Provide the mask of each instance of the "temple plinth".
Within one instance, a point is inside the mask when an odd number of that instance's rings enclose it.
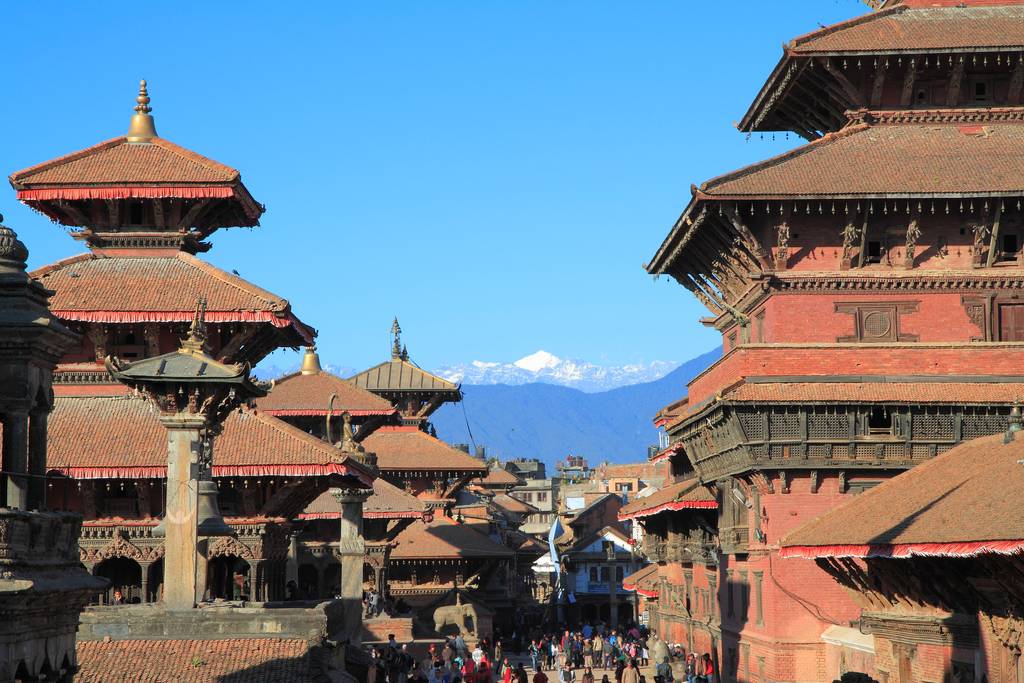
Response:
[[[191,609],[201,600],[206,586],[205,559],[200,547],[199,489],[208,479],[212,464],[212,440],[228,413],[249,399],[261,396],[265,393],[250,381],[248,365],[219,363],[207,354],[204,316],[205,301],[200,300],[188,336],[177,351],[132,363],[123,363],[116,359],[108,359],[107,368],[116,379],[148,396],[161,412],[160,421],[167,431],[167,494],[164,520],[165,558],[164,602],[168,609]]]

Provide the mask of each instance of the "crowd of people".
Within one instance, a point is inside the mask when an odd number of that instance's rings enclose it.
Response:
[[[668,646],[641,626],[633,625],[621,630],[605,628],[603,624],[592,626],[588,624],[577,630],[562,630],[560,634],[537,632],[525,647],[530,660],[530,670],[520,661],[513,661],[504,650],[501,637],[494,641],[484,638],[470,647],[463,636],[447,637],[444,642],[430,644],[425,658],[417,658],[391,635],[386,645],[372,649],[368,683],[613,683],[649,683],[643,670],[653,669],[653,683],[718,683],[713,658],[708,654],[687,653],[681,645]],[[523,649],[524,642],[516,636],[509,643],[517,653]]]

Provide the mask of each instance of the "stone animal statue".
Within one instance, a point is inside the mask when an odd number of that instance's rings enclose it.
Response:
[[[457,595],[457,601],[455,605],[438,607],[434,612],[434,620],[435,630],[441,635],[455,635],[459,634],[473,638],[477,637],[478,613],[472,604],[461,604],[461,596]]]

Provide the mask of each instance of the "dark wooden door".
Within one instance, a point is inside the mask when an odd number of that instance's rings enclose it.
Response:
[[[1024,304],[1003,304],[999,306],[1000,341],[1024,341]]]

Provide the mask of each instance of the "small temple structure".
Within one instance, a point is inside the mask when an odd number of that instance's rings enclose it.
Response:
[[[788,131],[810,140],[792,151],[691,187],[689,202],[646,268],[650,274],[673,277],[709,309],[703,323],[721,332],[725,355],[689,383],[687,396],[664,409],[655,420],[668,434],[669,445],[651,459],[670,463],[671,476],[664,491],[626,506],[621,514],[644,525],[655,570],[630,583],[644,592],[651,626],[667,640],[715,656],[723,681],[823,681],[858,675],[892,683],[934,680],[921,672],[928,651],[908,646],[909,665],[867,660],[861,605],[814,563],[782,559],[779,541],[802,525],[883,482],[891,492],[919,481],[900,474],[951,452],[963,442],[1005,432],[1012,405],[1024,392],[1020,360],[1024,345],[1024,228],[1021,133],[1024,120],[1024,4],[1019,0],[895,0],[859,18],[815,30],[784,45],[784,55],[738,127],[744,132]],[[877,633],[897,633],[906,645],[922,630],[943,631],[944,615],[900,619],[901,609],[885,607]],[[814,538],[828,544],[828,526]]]

